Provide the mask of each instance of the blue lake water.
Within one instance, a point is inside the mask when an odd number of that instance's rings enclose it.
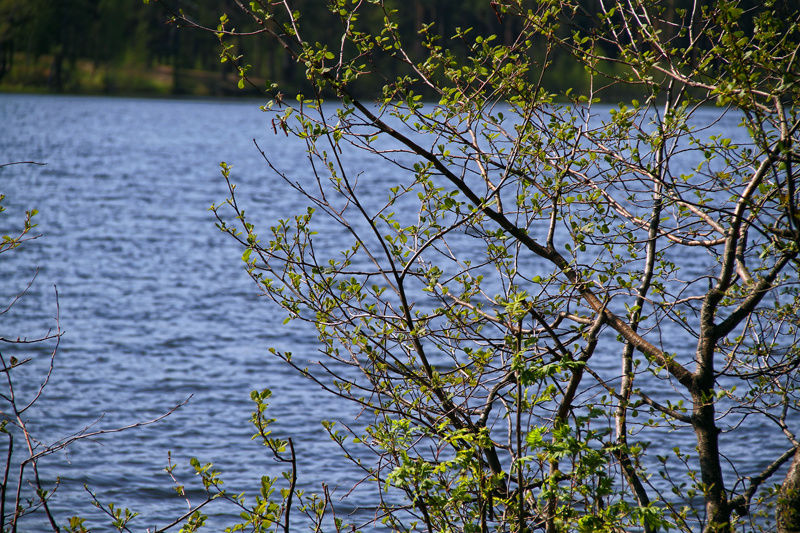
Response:
[[[332,399],[267,353],[269,345],[311,357],[316,353],[315,333],[301,324],[282,325],[284,314],[258,297],[256,289],[242,268],[241,250],[215,228],[209,206],[226,198],[226,188],[219,172],[219,161],[230,162],[250,215],[265,224],[303,211],[305,203],[268,170],[252,139],[299,178],[311,176],[303,163],[303,147],[274,132],[268,115],[258,111],[259,101],[188,101],[0,95],[0,162],[37,160],[46,166],[16,165],[0,169],[0,186],[7,212],[0,216],[0,232],[11,233],[25,209],[39,209],[37,232],[43,236],[0,259],[0,302],[7,302],[39,272],[30,290],[0,322],[0,336],[36,336],[53,328],[58,288],[62,337],[51,382],[30,417],[33,434],[48,444],[92,424],[97,430],[153,418],[192,395],[188,404],[157,425],[77,443],[41,462],[45,485],[62,480],[52,506],[59,519],[78,514],[97,524],[99,514],[81,487],[86,482],[101,500],[126,505],[142,514],[133,524],[138,530],[162,525],[187,509],[163,469],[170,451],[179,479],[191,487],[190,456],[219,465],[230,491],[253,490],[261,473],[279,471],[262,448],[251,441],[249,390],[269,387],[276,393],[272,405],[276,435],[292,435],[299,453],[301,484],[313,490],[325,481],[342,496],[359,479],[327,438],[318,421],[325,419],[353,420],[354,408]],[[49,345],[18,350],[33,359],[18,375],[20,395],[32,395],[47,369]],[[758,431],[751,442],[739,442],[727,450],[753,459],[745,468],[763,466]],[[364,486],[341,507],[346,512],[361,506],[358,517],[370,516],[369,489]],[[214,526],[230,524],[230,507],[208,507]],[[376,161],[355,161],[359,170],[381,169],[376,178],[391,184],[393,178]],[[664,450],[680,442],[691,446],[691,436],[664,435]],[[26,525],[32,531],[45,527],[33,517]]]
[[[190,403],[156,426],[78,443],[42,462],[46,484],[61,476],[62,482],[52,506],[58,516],[99,516],[80,486],[86,482],[102,500],[130,506],[141,513],[139,529],[161,524],[185,511],[186,503],[176,496],[164,468],[169,450],[187,486],[191,480],[187,462],[192,455],[219,465],[232,490],[258,487],[254,482],[263,472],[277,473],[263,449],[251,442],[249,390],[270,387],[276,392],[273,408],[278,428],[290,428],[303,462],[301,477],[313,487],[325,479],[332,487],[352,485],[318,422],[345,412],[266,353],[268,346],[313,352],[314,335],[295,324],[281,328],[283,316],[257,298],[255,287],[241,267],[240,250],[215,227],[209,206],[226,198],[226,189],[219,172],[219,161],[231,161],[238,182],[256,192],[254,199],[265,222],[291,215],[301,208],[265,167],[252,139],[259,138],[273,154],[286,149],[287,143],[269,144],[275,138],[257,102],[179,101],[0,95],[0,159],[7,161],[36,160],[47,166],[17,165],[0,169],[0,191],[7,196],[0,231],[10,233],[23,209],[39,209],[37,233],[42,237],[1,258],[0,291],[4,302],[24,288],[38,267],[36,282],[2,322],[0,336],[36,336],[54,327],[57,285],[63,335],[50,385],[30,417],[35,436],[49,443],[96,422],[94,430],[150,419],[191,395]],[[31,390],[45,373],[49,346],[36,350],[33,363],[20,374],[20,388]],[[211,507],[210,514],[232,510]]]

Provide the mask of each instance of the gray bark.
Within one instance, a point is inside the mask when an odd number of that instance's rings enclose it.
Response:
[[[780,490],[776,513],[777,529],[778,533],[800,533],[800,449],[796,450],[791,464]]]

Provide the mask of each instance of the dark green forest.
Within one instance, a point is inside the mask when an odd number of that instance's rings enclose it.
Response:
[[[284,90],[302,89],[306,75],[281,49],[267,40],[230,38],[233,54],[247,57],[249,83],[239,89],[237,68],[233,61],[220,62],[221,43],[214,33],[223,15],[228,18],[227,28],[242,31],[258,31],[249,17],[234,0],[0,0],[0,91],[51,92],[98,94],[185,95],[204,96],[257,95],[274,81]],[[397,25],[406,49],[419,60],[425,52],[420,31],[441,36],[454,54],[463,57],[467,52],[466,41],[477,35],[491,35],[508,45],[520,34],[519,19],[503,16],[498,2],[487,0],[386,0],[368,12],[374,27],[381,26],[387,13]],[[529,53],[547,67],[542,86],[554,92],[585,90],[589,77],[581,65],[560,48],[546,48],[543,42],[530,42]],[[341,34],[341,18],[330,12],[324,0],[303,0],[296,2],[303,34],[310,43],[322,43],[336,50]],[[410,73],[397,71],[401,62],[375,56],[372,60],[373,78],[355,89],[362,94],[374,93],[386,80]],[[583,0],[569,22],[559,30],[568,39],[571,31],[593,27],[599,7],[596,0]],[[601,97],[614,98],[637,95],[636,87],[615,86],[607,92],[595,87]],[[673,13],[692,6],[687,0],[658,1],[662,8]],[[613,75],[624,75],[614,62],[615,50],[601,50],[610,60],[602,67]],[[182,13],[196,25],[194,31],[181,28],[174,18]],[[270,2],[277,22],[281,21],[282,2]],[[663,32],[674,33],[677,28],[663,27]],[[787,10],[791,2],[778,2]]]
[[[226,96],[259,94],[274,81],[285,91],[303,89],[306,74],[281,49],[267,40],[231,38],[226,42],[233,45],[232,54],[247,57],[249,83],[237,88],[238,70],[235,61],[220,62],[221,43],[214,33],[223,15],[227,17],[227,28],[242,31],[258,31],[252,20],[234,0],[0,0],[0,91],[53,92],[97,94]],[[380,28],[387,13],[397,25],[406,50],[417,59],[424,57],[423,38],[419,31],[440,36],[455,55],[465,57],[467,41],[477,35],[495,35],[497,40],[509,44],[520,35],[519,18],[504,17],[498,2],[487,0],[386,0],[367,12],[367,23]],[[547,48],[543,42],[530,42],[529,52],[547,74],[541,81],[544,87],[556,93],[586,90],[589,78],[582,65],[561,48]],[[302,31],[309,43],[321,43],[336,50],[340,43],[342,21],[324,0],[301,0],[296,2]],[[402,62],[376,56],[372,58],[373,80],[354,88],[361,94],[375,93],[387,80],[411,73],[398,71]],[[583,0],[560,31],[567,39],[573,30],[592,29],[599,7],[596,0]],[[639,95],[635,87],[616,84],[604,93],[601,86],[593,89],[605,99]],[[602,67],[613,76],[625,75],[613,60],[617,50],[601,50],[610,60]],[[688,0],[659,1],[663,9],[673,12],[692,7]],[[187,30],[174,20],[183,13],[197,27]],[[282,2],[270,2],[277,23],[281,22]],[[674,34],[676,27],[664,27],[661,31]],[[777,2],[787,9],[790,2]]]
[[[167,11],[157,7],[144,5],[141,0],[0,0],[0,89],[10,90],[54,92],[124,94],[218,94],[227,83],[222,83],[226,73],[219,63],[218,52],[219,44],[213,35],[181,31],[173,24],[169,24]],[[228,7],[218,1],[191,2],[191,10],[204,20],[210,22]]]
[[[245,55],[250,68],[247,75],[254,81],[243,89],[237,87],[237,69],[231,62],[220,63],[220,40],[210,31],[187,31],[171,20],[172,15],[183,12],[199,26],[215,29],[224,13],[237,30],[257,29],[233,0],[176,0],[145,3],[140,0],[0,0],[0,91],[216,96],[256,94],[270,82],[277,82],[285,89],[300,88],[304,83],[304,74],[283,50],[260,40],[232,41],[237,52]],[[459,30],[471,28],[469,35],[496,35],[498,39],[510,43],[519,32],[514,20],[502,16],[495,3],[488,0],[386,0],[385,7],[390,10],[412,54],[424,53],[418,33],[426,23],[432,23],[428,30],[448,39]],[[340,28],[338,18],[327,9],[327,3],[319,0],[298,1],[302,27],[309,40],[336,46]],[[539,43],[531,43],[531,51],[551,63],[545,85],[557,90],[569,87],[579,90],[588,78],[582,68],[569,58],[552,50],[547,53]],[[380,81],[405,74],[397,71],[397,62],[375,58],[375,86],[358,87],[363,94],[375,91]],[[576,13],[575,24],[589,20],[593,2],[586,1],[586,14]],[[376,7],[371,13],[377,26],[383,23],[384,12]],[[449,42],[457,55],[459,43],[457,39]],[[281,6],[276,1],[274,6],[279,18]]]

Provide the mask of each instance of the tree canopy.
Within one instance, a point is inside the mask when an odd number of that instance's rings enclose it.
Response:
[[[245,216],[231,183],[229,200],[216,208],[222,229],[241,241],[248,270],[261,289],[293,318],[316,325],[323,355],[316,372],[287,354],[277,354],[332,393],[360,404],[371,416],[365,430],[331,434],[351,458],[360,445],[375,453],[375,463],[356,462],[381,492],[396,488],[406,493],[403,504],[381,499],[385,520],[393,530],[481,531],[673,529],[719,531],[772,526],[754,517],[775,506],[779,531],[796,530],[800,455],[797,438],[798,296],[800,227],[795,186],[800,94],[800,12],[787,3],[510,1],[485,3],[478,9],[510,28],[503,36],[461,27],[442,35],[435,19],[422,24],[413,40],[401,31],[404,12],[388,2],[330,2],[329,25],[340,29],[336,40],[324,42],[305,26],[302,5],[254,2],[246,9],[268,44],[282,46],[304,71],[311,89],[289,105],[273,85],[281,130],[305,140],[314,178],[309,184],[264,156],[275,172],[309,199],[309,210],[263,231]],[[586,71],[589,84],[552,90],[544,81],[562,56]],[[377,177],[348,157],[357,150],[395,169],[395,181],[380,196],[372,193]],[[764,442],[784,442],[752,472],[732,452],[740,442]],[[337,224],[350,243],[334,254],[316,234]],[[607,108],[599,96],[632,89],[642,98]],[[243,83],[247,80],[248,62],[231,47],[222,55],[238,64]],[[669,438],[693,443],[654,453],[653,441]],[[360,99],[361,86],[381,86],[378,104]],[[224,18],[214,31],[222,40],[241,33]],[[330,94],[339,106],[335,113],[322,100]]]

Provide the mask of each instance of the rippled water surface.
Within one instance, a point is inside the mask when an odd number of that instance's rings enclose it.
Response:
[[[255,296],[257,291],[241,268],[240,250],[215,227],[209,206],[224,199],[226,191],[218,169],[220,160],[232,162],[237,183],[255,193],[249,197],[265,222],[293,214],[302,207],[267,170],[252,141],[255,137],[273,157],[292,147],[274,136],[257,102],[177,101],[0,95],[0,158],[4,161],[39,161],[47,166],[17,165],[0,169],[0,191],[7,196],[1,230],[8,234],[24,209],[37,209],[39,239],[2,258],[0,272],[3,301],[22,290],[39,267],[34,285],[3,321],[1,335],[37,335],[55,326],[57,286],[63,335],[53,377],[32,418],[36,435],[48,443],[91,424],[98,429],[152,418],[192,395],[190,403],[156,426],[78,443],[48,459],[42,469],[48,483],[62,475],[62,485],[53,506],[58,516],[97,516],[81,486],[85,482],[104,500],[128,505],[142,514],[138,526],[160,524],[186,510],[163,470],[170,450],[174,462],[184,467],[190,456],[217,463],[233,489],[258,487],[253,482],[271,464],[261,448],[249,442],[250,389],[269,387],[275,391],[272,413],[279,419],[278,428],[291,428],[300,455],[306,458],[301,473],[310,486],[325,480],[332,486],[353,484],[338,466],[339,456],[327,443],[318,421],[347,411],[303,381],[266,353],[268,345],[312,353],[314,336],[297,325],[281,326],[283,316]],[[38,350],[19,387],[29,390],[46,369],[48,346]],[[191,481],[187,468],[182,469],[185,481]]]
[[[186,463],[192,455],[219,465],[231,490],[252,490],[263,471],[278,472],[260,447],[249,441],[250,389],[273,388],[272,415],[277,418],[276,434],[293,434],[301,458],[300,477],[310,489],[324,482],[344,493],[358,478],[344,463],[319,426],[320,419],[353,419],[352,408],[331,399],[266,353],[270,345],[313,357],[316,335],[300,324],[282,326],[283,314],[257,297],[257,291],[241,268],[240,249],[216,229],[207,207],[227,196],[218,162],[230,161],[250,213],[264,224],[302,211],[304,204],[269,171],[252,142],[255,138],[269,156],[303,179],[302,147],[273,132],[267,115],[259,111],[257,102],[184,101],[0,95],[0,162],[37,160],[46,166],[17,165],[0,169],[0,185],[8,212],[0,218],[0,231],[10,233],[24,209],[39,209],[37,230],[43,236],[0,260],[0,294],[5,302],[24,288],[38,270],[38,276],[25,297],[0,321],[0,336],[39,335],[55,325],[57,286],[63,335],[50,385],[31,416],[34,433],[48,444],[91,424],[98,429],[151,419],[192,395],[188,404],[157,425],[77,443],[47,459],[42,466],[46,484],[63,477],[53,508],[60,519],[72,515],[99,516],[80,487],[86,482],[102,500],[118,502],[139,511],[138,529],[161,524],[185,511],[186,503],[175,495],[164,469],[170,451],[180,479],[191,481]],[[24,351],[35,358],[20,374],[19,394],[30,395],[47,368],[49,346]],[[739,442],[727,451],[746,455],[762,444],[756,431],[751,442]],[[655,447],[671,448],[680,438],[666,434]],[[379,165],[374,179],[393,180]],[[357,162],[358,170],[369,170],[376,162]],[[349,505],[370,505],[358,496]],[[764,462],[754,453],[752,468]],[[213,524],[231,523],[216,515]],[[225,513],[226,508],[213,508],[210,513]]]

